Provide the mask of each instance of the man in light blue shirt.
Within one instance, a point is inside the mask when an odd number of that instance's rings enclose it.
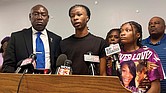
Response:
[[[166,27],[164,19],[163,19],[160,17],[154,16],[156,17],[151,18],[149,22],[148,28],[150,36],[142,41],[142,44],[149,47],[154,49],[157,53],[158,54],[160,59],[163,66],[164,72],[166,72],[166,36],[165,31]],[[165,79],[161,81],[161,93],[164,93],[166,90],[166,79]]]

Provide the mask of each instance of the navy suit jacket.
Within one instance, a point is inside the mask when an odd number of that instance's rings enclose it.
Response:
[[[4,62],[2,68],[2,72],[15,72],[16,68],[17,68],[16,66],[18,62],[29,57],[33,52],[33,47],[32,32],[32,28],[28,28],[30,29],[24,29],[21,31],[15,32],[11,34],[11,38],[9,42],[6,50],[6,54],[4,60]],[[52,73],[54,73],[56,68],[56,63],[57,57],[58,57],[60,53],[60,49],[59,44],[62,39],[61,37],[47,30],[46,29],[48,36],[49,45],[50,51],[50,57],[51,67]]]

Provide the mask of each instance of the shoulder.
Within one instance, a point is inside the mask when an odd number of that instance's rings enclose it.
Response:
[[[145,46],[143,46],[142,49],[144,51],[151,51],[151,52],[156,54],[156,51],[153,49],[149,47]]]
[[[163,41],[166,41],[166,34],[164,34]]]
[[[153,49],[147,46],[142,46],[141,48],[144,50],[153,50]]]
[[[138,53],[138,54],[142,55],[143,58],[147,59],[152,61],[152,59],[155,63],[154,58],[156,61],[160,59],[159,58],[157,52],[153,49],[146,46],[144,46],[142,47],[137,51]]]
[[[104,48],[108,47],[109,45],[106,40],[99,36],[98,36],[91,34],[90,35],[89,41],[90,40],[94,40],[90,42],[93,44],[96,44],[101,47]]]
[[[74,37],[74,34],[70,36],[65,38],[60,42],[64,43],[63,42],[73,41]]]
[[[90,37],[98,40],[103,40],[101,41],[105,40],[101,37],[90,33],[89,37],[90,35]]]
[[[62,39],[62,37],[48,30],[46,30],[48,34],[49,37],[53,37],[57,38]]]
[[[166,34],[164,34],[164,38],[166,38]]]
[[[17,31],[11,33],[11,37],[12,36],[22,35],[28,33],[32,33],[32,32],[31,28],[24,28],[24,29]]]
[[[89,39],[95,41],[93,42],[98,42],[98,43],[106,45],[107,44],[106,39],[105,41],[102,37],[94,35],[90,33],[89,38]]]
[[[150,41],[150,37],[149,37],[147,38],[146,38],[142,40],[142,44],[145,44],[150,42],[149,39]]]

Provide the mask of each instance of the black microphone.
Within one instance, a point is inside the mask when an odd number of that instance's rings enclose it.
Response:
[[[109,47],[105,48],[105,51],[107,56],[111,56],[112,60],[112,75],[115,76],[119,75],[121,73],[120,68],[120,63],[118,54],[121,50],[119,44],[111,44]]]
[[[71,67],[72,63],[72,61],[67,59],[66,61],[65,59],[64,66],[66,66]]]
[[[67,56],[64,54],[60,54],[62,55],[59,55],[56,61],[56,67],[61,67],[59,66],[64,65],[65,60],[67,60]]]
[[[97,72],[95,70],[95,63],[99,63],[99,56],[93,55],[92,56],[92,52],[87,52],[87,54],[84,54],[84,61],[89,62],[90,63],[89,68],[89,74],[93,75],[94,76]]]
[[[67,59],[66,61],[65,59],[64,65],[62,65],[60,70],[59,71],[61,74],[58,75],[72,75],[72,61]]]
[[[72,66],[72,61],[67,59],[67,56],[65,54],[61,54],[57,59],[56,64],[57,69],[56,70],[56,74],[59,75],[71,75],[72,73],[72,69],[71,64]]]
[[[15,72],[16,73],[23,73],[25,70],[26,72],[25,73],[33,73],[34,72],[34,68],[36,68],[36,55],[34,54],[32,54],[28,57],[30,58],[27,58],[18,62],[17,65],[18,68],[17,69]]]
[[[62,66],[64,65],[65,61],[66,59],[67,61],[67,56],[64,54],[63,54],[59,55],[59,57],[57,58],[56,65],[56,70],[55,74],[59,75],[61,67]]]
[[[121,73],[120,68],[120,63],[119,59],[118,54],[113,54],[112,56],[113,60],[112,67],[112,75],[115,76],[119,75]]]
[[[65,54],[61,54],[57,59],[56,64],[56,74],[59,75],[71,75],[72,74],[72,70],[71,65],[72,65],[72,61],[67,59],[67,56]]]

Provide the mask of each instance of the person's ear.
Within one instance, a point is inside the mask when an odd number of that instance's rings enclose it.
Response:
[[[50,17],[48,14],[48,22]]]
[[[136,36],[138,38],[142,37],[141,36],[140,33],[137,33]]]
[[[87,23],[89,21],[89,17],[87,15]]]
[[[31,20],[31,14],[29,12],[29,20]]]
[[[48,20],[50,16],[48,14]]]

